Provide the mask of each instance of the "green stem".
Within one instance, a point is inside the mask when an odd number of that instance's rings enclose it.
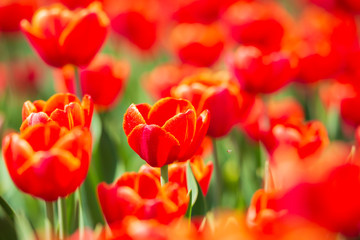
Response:
[[[218,157],[216,142],[216,138],[212,138],[213,148],[213,152],[214,168],[215,172],[216,190],[216,197],[217,205],[221,205],[222,187],[222,177],[219,160]]]
[[[53,235],[54,223],[54,209],[53,202],[47,202],[46,200],[46,216],[47,234],[47,239],[51,240]]]
[[[165,185],[169,180],[168,179],[168,165],[163,165],[165,166],[161,167],[161,185]]]
[[[79,216],[78,214],[79,218],[78,228],[79,232],[79,240],[84,240],[84,226],[83,211],[82,206],[81,195],[80,188],[78,188],[77,192],[76,190],[77,196],[78,206]]]
[[[74,66],[74,70],[75,86],[75,91],[77,96],[81,101],[82,97],[82,91],[80,81],[80,72],[77,66]]]
[[[66,225],[67,227],[66,218],[67,218],[66,213],[66,203],[65,198],[61,198],[57,200],[58,208],[58,212],[59,230],[59,240],[63,240],[64,239],[66,234],[67,234]]]

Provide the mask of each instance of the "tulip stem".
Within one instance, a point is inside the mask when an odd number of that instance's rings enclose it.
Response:
[[[66,205],[65,198],[61,198],[57,200],[58,208],[58,212],[59,230],[59,240],[63,240],[65,236],[66,232],[67,234],[66,227]]]
[[[48,240],[52,240],[53,231],[54,225],[54,209],[53,202],[50,202],[46,201],[46,220],[47,238]]]
[[[78,207],[79,215],[78,214],[79,218],[78,226],[79,232],[79,240],[84,240],[84,225],[83,212],[82,205],[80,188],[78,188],[76,192],[77,194]]]
[[[222,191],[222,176],[220,168],[220,165],[218,157],[216,142],[216,138],[212,138],[213,148],[213,156],[215,173],[216,189],[216,195],[215,197],[217,206],[221,205]]]
[[[160,176],[161,181],[161,185],[165,185],[168,181],[168,165],[165,165],[161,167],[161,178]]]
[[[82,93],[80,81],[80,74],[79,70],[77,66],[74,66],[74,70],[75,86],[75,91],[77,96],[81,101],[82,97]]]

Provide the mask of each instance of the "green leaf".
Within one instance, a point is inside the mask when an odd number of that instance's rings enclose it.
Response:
[[[1,228],[0,240],[10,240],[8,239],[14,240],[18,239],[17,235],[16,230],[14,227],[13,221],[12,223],[8,218],[0,218],[0,230]]]
[[[185,217],[191,219],[192,211],[192,204],[189,204],[188,206],[187,213],[186,211]],[[190,200],[192,197],[192,191],[190,190],[188,193],[189,195]]]
[[[187,186],[189,193],[191,190],[192,194],[190,196],[190,200],[191,206],[195,206],[194,205],[198,196],[198,194],[199,190],[197,182],[194,176],[190,165],[190,161],[188,161],[187,164],[186,172]]]
[[[4,197],[0,196],[0,204],[2,208],[6,214],[9,219],[10,219],[13,224],[15,220],[15,213],[14,211],[10,206],[3,198]]]

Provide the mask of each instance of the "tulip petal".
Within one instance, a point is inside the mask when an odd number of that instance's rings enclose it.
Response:
[[[193,156],[200,146],[208,130],[210,122],[210,115],[208,110],[204,110],[200,115],[197,120],[196,125],[196,131],[192,142],[187,151],[182,154],[178,156],[178,160],[181,161],[187,160]]]
[[[107,35],[107,26],[104,26],[99,15],[102,13],[96,12],[92,12],[87,14],[78,13],[79,18],[73,19],[72,21],[61,34],[59,41],[62,53],[67,56],[69,62],[79,66],[87,66],[94,57],[98,51],[99,51],[105,40]],[[91,39],[91,41],[83,41],[87,39]]]
[[[143,159],[152,167],[161,167],[164,165],[177,160],[177,155],[180,149],[180,145],[177,139],[172,135],[156,125],[148,125],[142,124],[135,127],[128,136],[128,142],[131,148]]]
[[[142,104],[134,105],[136,104],[131,104],[124,116],[123,124],[123,128],[126,135],[127,137],[135,127],[141,124],[146,124],[147,115],[151,108],[151,106],[147,104]]]
[[[72,102],[76,102],[80,104],[80,100],[74,95],[69,93],[57,93],[59,94],[55,94],[51,97],[49,99],[46,103],[43,110],[46,114],[50,115],[51,113],[57,109],[65,110],[65,106]]]
[[[138,185],[138,193],[142,199],[151,199],[156,197],[158,193],[160,188],[161,188],[159,180],[157,179],[153,176],[149,174],[144,174],[139,174]]]
[[[166,131],[170,133],[178,140],[180,144],[181,152],[186,151],[187,148],[190,144],[193,139],[195,132],[196,117],[196,113],[190,109],[184,113],[180,113],[166,121],[166,122],[162,128]]]
[[[82,109],[83,108],[85,120],[85,127],[90,128],[91,123],[93,114],[94,104],[90,96],[89,95],[85,95],[82,100],[81,105]]]
[[[57,125],[59,124],[52,122],[50,122],[46,124],[39,124],[27,127],[23,133],[22,131],[21,138],[25,140],[30,144],[34,151],[46,151],[50,149],[58,140],[61,134],[61,128]]]
[[[40,123],[44,123],[44,124],[52,120],[45,114],[46,113],[40,112],[38,113],[31,113],[23,122],[20,128],[20,131],[24,131],[27,127],[35,125]]]
[[[155,124],[159,126],[163,126],[167,120],[168,120],[179,113],[183,113],[190,109],[196,112],[196,111],[193,106],[188,100],[171,98],[170,97],[168,98],[164,98],[155,103],[153,107],[151,109],[148,116],[149,117],[148,122],[148,124]]]

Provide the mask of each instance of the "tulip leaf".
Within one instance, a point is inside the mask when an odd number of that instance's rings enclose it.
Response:
[[[14,211],[10,206],[3,198],[4,197],[0,196],[0,204],[2,208],[6,214],[9,219],[14,223],[15,219],[15,213]]]
[[[197,198],[192,208],[192,216],[205,216],[207,211],[207,206],[205,196],[204,196],[200,186],[198,182],[195,178],[196,185],[197,183],[197,188],[199,189]]]
[[[188,161],[186,169],[186,172],[187,186],[189,193],[191,190],[190,200],[191,206],[195,206],[194,205],[198,196],[199,189],[197,183],[197,182],[194,176],[190,165],[190,161]]]
[[[185,217],[191,219],[192,211],[192,204],[189,204],[188,207],[187,211],[185,215]],[[188,193],[189,197],[189,199],[192,199],[192,193],[191,189]]]
[[[14,227],[13,221],[12,223],[8,218],[0,218],[0,227],[1,231],[0,240],[17,239],[18,239],[17,235],[16,230]]]

